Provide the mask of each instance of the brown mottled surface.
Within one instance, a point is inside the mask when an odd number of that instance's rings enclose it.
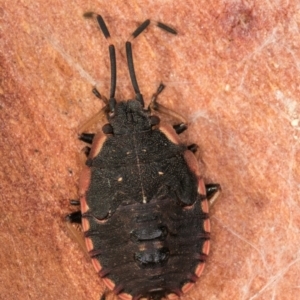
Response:
[[[109,70],[107,46],[95,23],[82,19],[82,13],[91,10],[101,13],[105,18],[118,49],[118,78],[117,99],[128,98],[133,95],[125,63],[123,42],[138,23],[149,17],[173,25],[180,32],[176,38],[153,28],[134,45],[137,74],[142,93],[148,100],[161,80],[168,86],[161,97],[161,103],[182,113],[190,123],[190,130],[184,137],[200,145],[206,179],[221,183],[223,190],[222,199],[213,207],[211,255],[202,277],[184,299],[298,299],[300,283],[299,229],[300,225],[299,191],[300,177],[299,159],[300,81],[299,71],[300,49],[299,29],[300,21],[300,1],[256,1],[251,4],[241,1],[151,1],[104,1],[3,1],[0,9],[1,35],[0,62],[1,72],[0,99],[1,152],[0,186],[1,190],[0,279],[0,299],[86,299],[97,300],[105,287],[78,246],[68,236],[63,220],[70,209],[67,199],[76,198],[80,163],[77,155],[82,146],[76,139],[76,129],[103,105],[91,94],[91,86],[96,83],[100,91],[107,96],[109,87]]]

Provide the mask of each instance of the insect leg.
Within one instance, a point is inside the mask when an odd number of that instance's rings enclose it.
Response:
[[[78,200],[72,200],[74,199],[70,200],[70,205],[77,206],[79,206],[80,205],[80,201]]]
[[[66,224],[69,235],[75,242],[77,242],[85,254],[86,258],[89,259],[90,257],[86,248],[83,234],[81,224],[81,211],[76,211],[66,216],[65,221],[66,219]]]
[[[175,130],[177,134],[179,134],[183,132],[187,129],[186,120],[186,119],[179,114],[165,107],[157,102],[158,96],[163,90],[166,86],[162,83],[161,82],[157,90],[152,96],[148,109],[157,111],[162,114],[164,114],[175,119],[178,124],[172,125]]]
[[[66,216],[66,220],[71,223],[76,223],[81,224],[81,220],[82,216],[81,217],[81,212],[80,210],[75,212],[74,212]]]
[[[100,300],[109,300],[116,299],[116,296],[114,292],[110,290],[106,287],[103,293],[100,298]]]
[[[216,184],[212,183],[211,184],[207,184],[205,185],[207,198],[209,202],[210,207],[212,207],[216,201],[221,192],[221,188],[220,184]]]
[[[189,148],[187,149],[193,152],[193,153],[197,153],[196,152],[198,148],[198,145],[196,144],[192,144],[190,145],[186,148]]]
[[[79,127],[78,131],[79,136],[81,136],[82,133],[92,126],[100,121],[104,121],[105,118],[106,120],[106,115],[107,107],[105,106],[96,114],[89,119],[83,124]],[[80,139],[82,138],[78,138]]]
[[[106,293],[103,293],[100,298],[100,300],[106,300]]]
[[[92,133],[81,133],[79,137],[77,138],[80,140],[86,143],[91,144],[92,144],[94,136],[96,135]]]

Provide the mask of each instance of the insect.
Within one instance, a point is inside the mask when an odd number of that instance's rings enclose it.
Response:
[[[150,105],[146,107],[136,79],[132,51],[132,41],[140,35],[150,24],[150,20],[146,20],[132,33],[131,37],[126,43],[126,53],[129,72],[135,95],[134,99],[117,102],[115,98],[116,82],[116,62],[115,47],[110,41],[110,34],[102,17],[94,13],[86,13],[85,17],[96,18],[100,29],[109,43],[109,52],[111,72],[111,82],[109,99],[105,98],[94,88],[93,93],[105,103],[104,108],[85,125],[79,139],[91,146],[86,149],[87,159],[80,177],[79,190],[80,201],[71,201],[72,205],[80,205],[80,210],[67,215],[68,223],[82,223],[86,247],[95,269],[107,286],[111,290],[121,299],[126,300],[150,299],[157,300],[164,298],[173,299],[179,297],[191,288],[202,272],[210,249],[209,202],[216,198],[220,190],[220,184],[204,184],[195,155],[197,148],[196,144],[186,145],[181,143],[178,135],[187,129],[186,121],[182,116],[158,103],[157,99],[165,86],[161,83],[152,97]],[[108,121],[97,134],[84,132],[91,124],[104,118]],[[168,34],[177,34],[174,29],[160,22],[154,24]],[[167,115],[175,120],[174,125],[164,124],[156,114]]]

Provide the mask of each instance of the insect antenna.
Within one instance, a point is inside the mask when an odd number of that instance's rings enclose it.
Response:
[[[107,27],[105,22],[101,15],[92,12],[88,12],[83,15],[86,18],[93,18],[95,17],[102,32],[109,44],[110,70],[111,68],[111,86],[110,84],[109,106],[110,112],[113,112],[116,104],[115,96],[116,86],[116,76],[117,72],[116,67],[116,60],[115,47],[111,42],[110,34]],[[93,89],[94,94],[98,97],[100,95],[99,92],[95,93]]]
[[[129,39],[127,40],[125,45],[126,47],[126,53],[129,72],[132,84],[133,87],[136,95],[135,97],[144,107],[144,102],[143,97],[140,91],[137,81],[134,67],[132,51],[132,43],[131,41],[133,40],[141,34],[152,22],[149,18],[140,25],[137,28],[131,35]],[[160,22],[154,22],[154,25],[172,34],[177,34],[176,30],[175,30],[167,25]]]

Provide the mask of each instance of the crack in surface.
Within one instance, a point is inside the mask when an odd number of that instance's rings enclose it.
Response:
[[[252,296],[248,299],[250,300],[255,299],[271,286],[274,284],[284,276],[291,267],[295,264],[300,261],[300,257],[297,257],[297,258],[289,263],[284,269],[279,271],[278,273],[271,277],[267,283],[257,292]],[[296,256],[299,256],[299,252],[298,255]]]

